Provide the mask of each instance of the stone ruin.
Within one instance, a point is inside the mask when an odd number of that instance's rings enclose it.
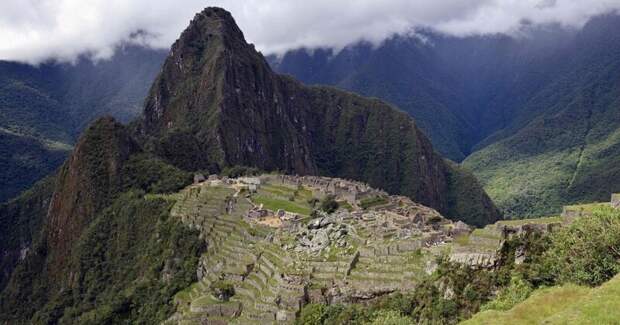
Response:
[[[511,238],[534,233],[540,233],[538,234],[549,233],[555,231],[564,225],[558,221],[553,223],[527,223],[520,225],[515,226],[498,224],[496,227],[500,231],[502,240],[507,240]]]
[[[337,178],[333,178],[317,176],[306,176],[280,175],[276,178],[281,182],[293,186],[304,186],[310,188],[317,197],[325,195],[333,195],[342,199],[351,204],[356,204],[357,201],[376,196],[388,196],[388,194],[384,191],[373,188],[367,184],[362,182]]]
[[[294,250],[298,252],[303,252],[311,254],[316,254],[327,248],[332,244],[342,248],[347,247],[348,244],[346,239],[348,234],[352,232],[351,228],[346,223],[338,222],[335,218],[328,216],[323,216],[313,220],[306,225],[306,227],[299,229],[295,235],[296,243]]]
[[[193,178],[193,182],[194,184],[198,184],[204,182],[206,180],[204,175],[199,173],[196,173]]]

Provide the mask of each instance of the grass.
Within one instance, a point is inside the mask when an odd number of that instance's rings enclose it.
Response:
[[[312,192],[306,188],[296,188],[283,185],[265,184],[260,186],[257,194],[252,197],[252,201],[256,204],[262,204],[264,208],[274,211],[281,209],[292,213],[296,213],[305,216],[309,216],[312,210],[307,201],[312,197]]]
[[[498,224],[503,225],[514,226],[518,226],[528,224],[540,224],[561,223],[567,219],[560,216],[550,216],[552,217],[531,218],[527,219],[507,220],[498,221],[497,225]]]
[[[361,200],[360,201],[360,207],[361,207],[365,210],[372,207],[385,204],[388,203],[388,199],[386,197],[380,196],[375,196],[377,197],[368,198]]]
[[[591,213],[594,209],[605,206],[609,206],[609,202],[605,202],[601,203],[597,202],[596,203],[582,204],[565,206],[564,208],[568,211],[579,211],[587,213]]]
[[[566,309],[562,312],[547,319],[552,323],[559,324],[584,324],[588,323],[597,324],[618,324],[620,321],[620,275],[616,277],[599,287],[591,290],[589,294],[578,303]]]
[[[469,320],[462,323],[467,325],[486,324],[512,324],[516,325],[523,324],[618,324],[620,319],[620,274],[598,288],[592,288],[570,285],[541,289],[537,290],[526,300],[507,311],[501,312],[492,310],[479,313]]]
[[[261,195],[256,195],[251,199],[257,204],[262,204],[264,208],[274,211],[281,209],[289,212],[301,214],[306,216],[310,214],[311,210],[309,207],[304,206],[297,202],[291,201],[284,199],[263,196]]]
[[[469,238],[470,239],[468,234],[464,234],[457,236],[454,238],[454,242],[459,245],[464,246],[468,245],[470,242]]]
[[[337,201],[340,208],[347,209],[345,210],[352,211],[353,209],[353,207],[346,201]]]
[[[471,236],[479,237],[481,238],[494,240],[498,240],[502,237],[501,236],[498,232],[493,232],[492,230],[485,228],[478,228],[480,229],[475,229],[471,234]]]

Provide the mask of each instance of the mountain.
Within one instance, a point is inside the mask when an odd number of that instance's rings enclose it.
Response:
[[[620,28],[620,16],[611,15],[594,18],[577,35],[571,46],[558,61],[562,64],[554,75],[553,81],[540,88],[521,108],[521,116],[502,132],[500,139],[465,159],[464,165],[473,170],[482,181],[495,200],[510,217],[558,213],[560,206],[579,202],[606,201],[610,193],[620,191],[618,163],[620,142],[617,131],[620,126],[620,78],[616,72],[620,67],[620,38],[613,31]]]
[[[57,168],[68,155],[79,134],[93,119],[106,114],[112,115],[123,121],[129,121],[139,114],[150,84],[157,73],[165,56],[165,52],[131,45],[123,45],[118,48],[116,54],[108,60],[93,62],[87,57],[82,57],[72,64],[51,62],[42,64],[36,67],[13,62],[0,61],[0,153],[0,167],[0,201],[4,201],[16,195]]]
[[[494,35],[454,38],[426,30],[417,31],[414,36],[396,36],[375,47],[363,43],[350,46],[339,52],[323,49],[309,51],[304,49],[291,51],[280,57],[270,56],[269,61],[276,71],[294,75],[308,84],[327,84],[377,97],[392,103],[412,115],[439,151],[455,161],[460,161],[480,179],[489,194],[507,216],[514,218],[558,213],[564,204],[607,199],[609,192],[619,191],[613,151],[615,123],[617,112],[617,80],[613,72],[618,65],[618,49],[620,41],[612,31],[619,27],[620,17],[614,13],[593,18],[580,30],[567,30],[557,26],[523,27],[520,37]]]
[[[349,46],[338,52],[328,49],[305,50],[301,49],[290,51],[279,57],[270,55],[269,62],[276,71],[292,75],[307,84],[327,84],[354,91],[363,95],[377,97],[394,104],[414,117],[424,132],[428,135],[439,152],[456,161],[461,161],[477,148],[480,142],[497,131],[502,129],[515,118],[517,109],[530,92],[552,76],[538,73],[542,61],[562,49],[572,36],[571,32],[549,27],[525,31],[531,37],[519,39],[503,35],[474,36],[459,38],[448,36],[428,30],[418,30],[414,36],[393,36],[377,46],[363,42]]]
[[[180,170],[145,152],[132,137],[130,130],[110,117],[97,119],[87,128],[77,143],[72,153],[54,177],[46,179],[18,197],[0,206],[3,227],[0,236],[2,240],[2,297],[0,304],[0,319],[11,324],[75,323],[79,315],[81,322],[99,323],[104,319],[113,324],[130,317],[127,313],[133,311],[147,316],[131,318],[138,322],[151,323],[154,314],[167,312],[174,306],[163,304],[176,292],[194,281],[198,255],[204,248],[196,233],[181,225],[181,221],[169,218],[170,202],[160,199],[149,199],[144,195],[175,191],[191,183],[191,174]],[[163,265],[169,265],[163,278],[159,271]]]
[[[226,166],[254,166],[264,170],[279,170],[286,173],[315,174],[360,180],[392,193],[407,195],[416,201],[436,209],[449,217],[463,220],[472,224],[485,224],[498,218],[499,214],[473,177],[442,158],[434,151],[430,142],[406,114],[376,99],[369,99],[329,87],[307,87],[291,78],[274,73],[262,55],[247,43],[231,16],[226,11],[208,10],[196,17],[174,45],[146,100],[144,115],[138,130],[152,146],[172,163],[186,169],[221,169]]]
[[[292,79],[273,72],[262,55],[246,42],[230,13],[218,8],[207,8],[196,16],[172,48],[147,97],[142,117],[125,127],[110,117],[98,118],[81,135],[68,159],[54,176],[0,207],[3,223],[17,227],[1,229],[2,250],[8,257],[2,260],[3,288],[0,304],[0,320],[10,323],[117,323],[121,322],[160,323],[176,308],[172,295],[196,282],[199,259],[205,248],[205,236],[170,213],[178,197],[175,193],[191,183],[191,172],[205,171],[214,172],[230,167],[244,165],[271,171],[305,174],[324,174],[368,181],[390,192],[403,194],[437,209],[453,219],[461,219],[476,224],[486,224],[499,219],[499,213],[472,175],[440,157],[410,117],[385,103],[327,87],[307,87]]]

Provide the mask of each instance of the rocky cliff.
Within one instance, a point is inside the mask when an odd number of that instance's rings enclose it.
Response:
[[[230,13],[220,8],[207,8],[196,16],[174,45],[147,98],[140,131],[156,149],[174,163],[186,169],[222,168],[233,165],[245,165],[297,174],[317,174],[362,180],[391,193],[405,194],[418,202],[433,207],[453,218],[461,219],[473,224],[485,224],[499,219],[499,213],[473,177],[470,182],[457,182],[462,172],[458,167],[448,164],[434,151],[430,142],[406,114],[376,99],[370,99],[327,87],[306,87],[292,78],[274,73],[262,55],[246,42]]]

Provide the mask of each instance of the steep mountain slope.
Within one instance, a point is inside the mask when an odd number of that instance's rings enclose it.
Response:
[[[56,176],[39,184],[16,199],[0,206],[3,226],[0,230],[2,241],[2,295],[0,306],[0,321],[15,324],[76,323],[79,317],[81,322],[136,322],[149,323],[161,321],[173,306],[167,304],[173,293],[193,282],[198,257],[204,246],[195,233],[181,225],[180,221],[169,218],[170,202],[145,197],[145,191],[156,193],[175,191],[191,182],[191,175],[169,165],[142,150],[132,137],[128,128],[108,117],[96,120],[80,138],[73,152]]]
[[[55,177],[51,176],[38,182],[31,188],[23,193],[19,197],[4,203],[0,204],[0,223],[2,226],[0,230],[0,242],[2,243],[0,251],[0,292],[5,287],[17,262],[24,259],[31,250],[31,246],[34,240],[39,237],[42,225],[46,217],[49,206],[54,189],[55,181]]]
[[[377,47],[362,43],[348,47],[337,53],[328,49],[290,51],[280,58],[273,56],[269,57],[270,64],[279,72],[291,74],[308,84],[328,84],[351,90],[367,96],[375,96],[394,104],[414,117],[424,132],[428,134],[437,150],[456,161],[460,161],[470,154],[483,139],[507,126],[515,117],[519,106],[533,90],[548,81],[551,75],[538,73],[542,67],[547,73],[555,69],[545,59],[565,47],[565,43],[570,41],[572,33],[557,28],[547,27],[543,28],[531,28],[522,32],[529,37],[519,39],[498,35],[455,38],[424,30],[417,31],[417,36],[394,36]]]
[[[490,194],[509,216],[518,216],[556,213],[562,205],[570,203],[607,200],[609,193],[619,191],[620,173],[618,169],[619,146],[618,129],[620,125],[620,78],[617,72],[620,68],[620,38],[613,31],[620,29],[620,18],[616,16],[604,16],[593,20],[578,34],[575,42],[562,60],[563,64],[553,82],[539,90],[521,109],[521,117],[501,132],[506,138],[487,147],[467,158],[464,165],[472,169],[481,178]]]
[[[77,144],[73,153],[58,172],[57,181],[47,216],[48,230],[46,242],[50,251],[59,265],[53,268],[62,269],[65,258],[71,254],[71,249],[96,212],[109,205],[116,194],[122,190],[122,170],[130,156],[140,151],[139,147],[129,134],[125,127],[111,118],[101,118],[88,128]]]
[[[72,64],[45,63],[37,67],[12,62],[0,61],[0,151],[7,154],[1,155],[0,162],[3,167],[0,172],[0,202],[14,196],[57,168],[68,154],[77,136],[95,118],[109,113],[125,122],[139,114],[145,95],[165,56],[165,52],[132,46],[119,47],[117,54],[109,60],[94,63],[85,57]]]
[[[33,184],[50,173],[51,169],[61,164],[72,148],[68,145],[63,143],[15,133],[11,131],[0,128],[0,171],[0,185],[0,201],[13,196],[22,189]]]
[[[457,218],[472,224],[486,224],[500,217],[496,209],[475,181],[456,166],[447,163],[434,151],[430,142],[407,115],[378,100],[370,99],[327,87],[307,87],[290,78],[273,73],[263,56],[247,43],[229,13],[218,9],[209,9],[197,15],[175,44],[146,101],[144,116],[138,130],[158,153],[185,169],[220,169],[226,166],[241,165],[254,166],[266,170],[280,170],[287,173],[317,174],[362,180],[391,193],[404,194],[453,218]]]

